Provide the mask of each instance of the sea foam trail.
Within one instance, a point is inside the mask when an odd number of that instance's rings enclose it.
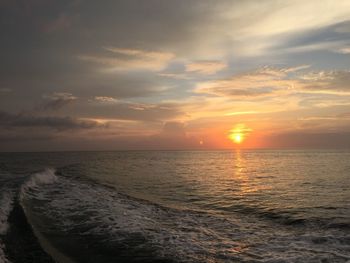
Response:
[[[94,183],[67,176],[56,175],[53,169],[34,175],[22,187],[24,204],[32,213],[33,218],[50,223],[38,225],[38,230],[50,239],[50,234],[55,233],[51,240],[52,244],[78,262],[108,262],[116,256],[135,255],[146,258],[150,256],[160,259],[174,259],[170,262],[303,262],[317,262],[321,259],[325,262],[345,262],[350,259],[346,233],[293,228],[292,226],[278,229],[274,223],[238,215],[232,215],[227,218],[206,213],[162,207],[156,204],[128,197],[117,192],[113,189]],[[105,261],[95,258],[101,249],[111,256],[104,255]],[[79,255],[70,254],[73,246],[75,251],[79,251]],[[129,257],[125,262],[134,262]],[[57,236],[63,239],[57,240]]]
[[[13,202],[14,194],[13,192],[8,190],[3,190],[5,191],[0,194],[0,235],[4,235],[9,227],[8,224],[7,220],[9,215],[11,211],[13,206]]]
[[[40,186],[49,184],[54,183],[57,181],[57,177],[55,174],[55,169],[50,168],[46,168],[43,172],[36,173],[30,176],[28,180],[22,185],[21,190],[21,194],[22,192],[30,189],[34,189],[40,187]]]
[[[28,179],[24,181],[20,189],[19,186],[23,181],[23,177],[14,176],[6,173],[1,175],[0,180],[0,242],[0,263],[8,263],[12,262],[8,259],[8,255],[4,252],[8,252],[9,248],[7,242],[7,236],[11,230],[9,220],[9,218],[15,207],[16,206],[18,190],[20,190],[20,199],[22,196],[22,191],[31,189],[35,189],[39,187],[44,184],[48,184],[55,181],[56,177],[55,177],[53,169],[46,169],[45,171],[31,175]]]
[[[0,195],[0,262],[8,263],[10,262],[6,257],[5,253],[4,252],[5,248],[5,244],[3,244],[2,239],[1,237],[6,234],[7,231],[9,227],[8,220],[9,215],[13,207],[13,203],[14,195],[13,191],[6,189],[0,189],[3,191]]]

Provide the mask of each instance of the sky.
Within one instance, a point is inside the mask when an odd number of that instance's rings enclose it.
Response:
[[[350,0],[160,0],[110,0],[100,1],[78,0],[0,0],[0,151],[112,150],[177,149],[288,148],[350,148]]]

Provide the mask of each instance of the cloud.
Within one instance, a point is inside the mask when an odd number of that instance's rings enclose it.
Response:
[[[61,92],[55,92],[53,93],[48,95],[44,95],[42,96],[46,101],[46,102],[38,107],[38,109],[43,110],[57,110],[63,107],[68,104],[72,103],[72,102],[77,100],[77,97],[73,96],[71,93]]]
[[[104,96],[95,96],[94,98],[94,102],[95,101],[99,103],[106,104],[111,104],[118,103],[118,99],[112,97]]]
[[[297,0],[298,1],[285,1],[281,2],[271,1],[267,1],[257,7],[257,2],[254,1],[244,5],[245,9],[244,11],[250,13],[251,15],[256,14],[259,19],[255,20],[255,23],[247,26],[245,30],[248,34],[267,35],[273,35],[285,32],[296,31],[323,27],[337,22],[341,22],[349,18],[350,11],[350,3],[346,0],[339,0],[336,4],[330,0],[326,0],[321,3],[316,0],[311,0],[306,2]],[[238,12],[232,13],[237,14]]]
[[[282,72],[290,73],[288,72],[296,72],[302,70],[307,69],[311,67],[311,65],[302,65],[298,66],[292,67],[281,69]]]
[[[337,53],[346,54],[350,54],[350,47],[343,47],[336,50]]]
[[[119,48],[109,47],[103,49],[109,52],[105,55],[82,55],[78,57],[82,60],[104,65],[105,69],[107,72],[136,70],[159,71],[165,68],[168,64],[175,56],[174,54],[167,52],[146,51],[146,50]]]
[[[118,120],[145,121],[143,122],[161,122],[167,120],[171,120],[176,118],[180,116],[184,116],[185,112],[181,108],[181,104],[177,103],[140,103],[120,101],[117,103],[90,103],[79,105],[78,110],[82,112],[81,116],[87,118],[102,118]]]
[[[40,134],[32,132],[28,133],[28,131],[25,133],[21,132],[17,133],[13,131],[9,132],[0,131],[0,142],[3,143],[16,143],[26,141],[30,142],[34,141],[51,140],[55,137],[49,134]]]
[[[321,56],[325,56],[329,59],[338,55],[329,53],[346,53],[350,40],[349,33],[346,32],[345,28],[349,28],[350,24],[350,20],[344,20],[342,21],[335,21],[332,23],[316,27],[311,29],[306,27],[300,30],[287,32],[271,37],[261,51],[261,54],[266,56],[273,57],[281,56],[286,57],[290,60],[293,60],[295,55],[304,54],[308,60],[313,60],[311,57],[317,58]],[[303,61],[303,56],[298,59]],[[337,61],[334,59],[333,63]]]
[[[186,71],[189,72],[193,72],[208,75],[213,74],[226,68],[227,66],[227,64],[219,61],[201,61],[199,62],[195,62],[187,64],[186,65]]]
[[[230,112],[225,114],[225,116],[230,116],[243,115],[256,114],[260,112],[256,111],[238,111],[236,112]]]
[[[274,93],[279,90],[287,90],[293,87],[291,83],[283,78],[286,76],[289,69],[280,69],[265,67],[249,73],[245,73],[234,76],[228,79],[205,82],[199,84],[195,90],[196,93],[203,93],[215,95],[219,96],[238,97],[256,97],[270,95]]]
[[[283,49],[283,52],[290,53],[307,53],[319,51],[330,51],[338,53],[343,53],[347,50],[341,47],[348,42],[342,41],[326,41],[324,42],[319,42],[307,44],[303,44],[303,45],[289,47],[285,49]]]
[[[113,136],[136,134],[141,137],[160,133],[183,134],[183,128],[191,135],[190,128],[196,120],[201,119],[198,130],[218,129],[216,123],[220,121],[225,125],[239,119],[264,122],[270,124],[277,114],[280,126],[290,127],[290,120],[302,116],[307,111],[315,110],[310,116],[320,117],[319,111],[345,112],[346,102],[349,98],[348,56],[350,4],[348,0],[314,0],[258,1],[167,0],[89,1],[69,1],[8,1],[2,5],[0,27],[3,36],[1,40],[0,87],[11,89],[11,93],[0,90],[0,109],[6,112],[15,112],[19,109],[33,109],[43,93],[42,106],[32,113],[11,114],[11,120],[5,124],[3,115],[1,122],[2,129],[20,130],[24,133],[31,129],[33,137],[43,129],[49,134],[64,134],[57,129],[65,129],[71,138],[89,133],[90,138],[108,138],[107,147],[114,140]],[[97,129],[99,120],[108,123],[113,121],[116,129]],[[78,128],[82,122],[90,122],[92,128]],[[176,124],[170,124],[174,121],[186,121],[186,125]],[[64,145],[72,147],[73,138]],[[58,109],[61,116],[73,116],[69,118],[48,115],[58,115]],[[73,133],[66,127],[75,126]],[[322,116],[334,115],[323,112]],[[277,69],[277,65],[288,65]],[[77,148],[86,146],[82,142]],[[275,65],[267,68],[261,65]],[[160,132],[164,122],[164,131]]]
[[[304,90],[323,91],[331,91],[338,92],[336,91],[342,92],[342,91],[346,92],[350,92],[350,71],[346,70],[333,70],[329,71],[312,71],[300,76],[299,78],[300,84]]]
[[[162,77],[175,79],[182,80],[190,80],[191,78],[191,77],[184,73],[158,73],[158,75]]]
[[[305,73],[304,71],[310,67],[306,65],[287,68],[282,68],[264,67],[251,72],[239,74],[227,79],[210,81],[201,83],[198,84],[194,92],[227,97],[257,97],[273,95],[286,95],[298,92],[303,92],[324,93],[335,94],[345,92],[350,92],[350,71],[343,70],[333,71],[310,71]]]
[[[20,114],[15,114],[4,112],[0,112],[0,127],[6,128],[27,127],[33,127],[31,128],[38,127],[47,128],[60,131],[65,130],[88,129],[95,128],[100,126],[100,124],[96,122],[77,119],[69,117],[47,116],[39,116],[24,114],[18,113]]]
[[[75,78],[72,79],[72,87],[71,89],[85,97],[97,97],[102,96],[115,98],[119,99],[147,97],[157,96],[167,92],[172,87],[168,80],[161,76],[159,76],[153,72],[116,72],[112,74],[97,73],[92,71],[81,79],[75,81]]]

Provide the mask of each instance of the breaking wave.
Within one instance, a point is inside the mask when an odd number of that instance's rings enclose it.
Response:
[[[50,184],[57,182],[57,177],[55,174],[55,169],[49,168],[47,168],[47,169],[41,172],[31,175],[22,186],[21,188],[21,192],[26,192],[29,190],[34,190],[43,186],[43,185]]]

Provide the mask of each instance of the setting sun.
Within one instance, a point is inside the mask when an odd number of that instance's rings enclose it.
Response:
[[[237,134],[233,133],[229,135],[229,139],[234,142],[234,143],[239,144],[243,141],[243,137],[242,134]]]
[[[249,127],[248,129],[244,124],[237,124],[234,128],[229,131],[229,133],[228,138],[233,142],[236,144],[241,144],[244,140],[247,135],[252,131]]]
[[[241,143],[243,138],[242,139],[242,135],[240,134],[236,134],[234,137],[234,142],[239,143]]]

